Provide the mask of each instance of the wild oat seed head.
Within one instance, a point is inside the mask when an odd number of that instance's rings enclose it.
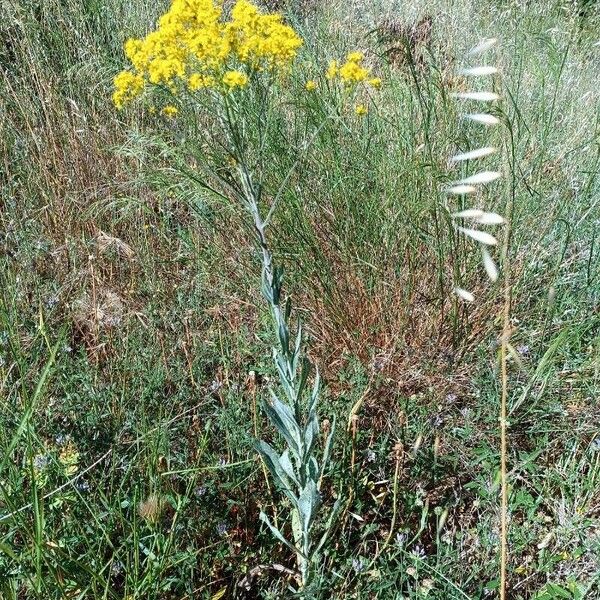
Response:
[[[453,93],[452,96],[459,99],[479,101],[485,102],[489,102],[499,100],[500,96],[498,94],[491,92],[459,92],[457,93]]]
[[[474,298],[473,294],[459,287],[455,287],[454,290],[457,296],[458,296],[462,299],[468,302],[473,302],[475,298]]]
[[[162,508],[162,503],[160,498],[156,494],[152,494],[144,501],[140,502],[138,509],[138,513],[140,517],[149,522],[152,523],[157,521],[160,515]]]
[[[456,228],[465,235],[482,244],[494,246],[498,243],[497,239],[489,233],[478,230],[467,228],[460,227]]]
[[[490,183],[501,177],[501,173],[496,171],[483,171],[473,175],[456,182],[456,185],[477,185]]]
[[[505,219],[500,215],[496,213],[492,212],[484,212],[483,214],[476,218],[477,222],[484,225],[501,225],[505,223]]]
[[[496,265],[491,256],[486,248],[482,246],[482,258],[484,267],[489,279],[493,282],[497,281],[498,277],[498,270]]]
[[[480,217],[484,214],[484,211],[477,209],[472,208],[468,209],[454,213],[453,212],[451,216],[454,218],[465,219],[472,219]]]
[[[472,160],[485,157],[494,153],[497,151],[495,147],[485,147],[482,148],[455,155],[449,159],[449,162],[452,163],[469,160]]]
[[[500,122],[498,118],[490,114],[484,113],[473,113],[471,114],[467,114],[463,115],[463,118],[479,123],[490,126],[498,124]]]
[[[465,76],[483,76],[490,75],[494,74],[498,72],[498,68],[491,66],[481,66],[479,67],[464,68],[459,70],[459,74]]]
[[[476,56],[481,54],[492,48],[493,46],[497,44],[498,40],[497,38],[486,38],[481,41],[476,45],[474,46],[468,51],[467,56]]]
[[[446,193],[453,195],[461,195],[470,194],[476,192],[477,188],[472,185],[455,185],[446,189]]]

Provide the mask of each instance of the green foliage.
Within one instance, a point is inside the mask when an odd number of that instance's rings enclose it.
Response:
[[[467,247],[448,233],[438,192],[447,182],[445,159],[453,148],[476,145],[480,133],[457,125],[449,93],[455,90],[453,60],[482,35],[501,37],[515,152],[514,289],[515,304],[510,406],[510,579],[515,599],[563,597],[591,599],[599,597],[597,515],[600,469],[597,419],[599,334],[598,207],[598,18],[594,7],[583,17],[567,2],[456,2],[372,4],[302,3],[293,19],[306,41],[300,71],[288,85],[275,89],[276,106],[265,114],[260,96],[248,97],[247,147],[261,184],[260,215],[277,198],[268,231],[274,264],[283,269],[295,309],[288,317],[279,287],[286,354],[269,305],[260,296],[254,228],[246,227],[248,212],[225,200],[218,185],[196,169],[208,159],[225,182],[236,178],[217,119],[203,109],[171,122],[140,110],[116,116],[110,102],[111,78],[122,66],[122,41],[148,32],[165,5],[142,2],[9,2],[0,5],[0,597],[15,599],[287,597],[297,548],[291,516],[302,495],[310,549],[318,549],[324,531],[330,533],[311,569],[322,598],[484,599],[497,589],[498,516],[496,290],[474,310],[451,306],[441,285],[455,269],[475,274]],[[317,93],[308,94],[303,85],[331,59],[360,46],[385,80],[366,118],[327,110],[339,100],[322,77]],[[389,13],[410,29],[415,10],[432,15],[433,37],[412,70],[379,42],[375,30]],[[308,355],[328,384],[319,388],[319,413],[339,420],[327,462],[324,436],[308,418],[315,376],[298,357],[293,385],[286,370],[296,355],[297,320],[303,321],[299,357]],[[276,423],[254,407],[271,399],[269,388],[293,413],[284,431],[299,452],[295,455]],[[268,441],[275,473],[266,478],[254,446],[256,436]],[[308,373],[297,420],[291,399],[304,373]],[[350,409],[362,400],[355,432],[344,430]],[[262,510],[292,549],[257,518]],[[402,447],[396,498],[393,489],[398,442]],[[317,491],[308,480],[325,469],[326,476]],[[343,498],[337,516],[328,524],[337,498]],[[275,360],[264,349],[277,346]]]

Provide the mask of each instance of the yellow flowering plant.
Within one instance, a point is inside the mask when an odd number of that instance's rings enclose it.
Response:
[[[288,70],[303,41],[291,27],[283,23],[281,14],[262,14],[257,7],[247,0],[238,0],[233,7],[229,19],[225,20],[222,5],[211,0],[173,0],[168,12],[160,18],[157,29],[142,39],[129,39],[125,44],[125,53],[133,68],[120,72],[115,79],[114,103],[120,109],[152,86],[163,86],[175,94],[185,91],[194,92],[203,89],[223,93],[246,86],[255,72],[281,73]]]
[[[157,28],[142,39],[129,39],[124,51],[132,66],[116,75],[113,102],[120,109],[145,94],[169,99],[160,112],[171,119],[186,109],[203,105],[216,120],[199,133],[216,136],[201,157],[210,165],[194,162],[201,174],[194,173],[194,181],[206,176],[201,185],[223,197],[237,202],[247,212],[262,263],[262,293],[269,307],[277,346],[273,348],[274,366],[279,380],[263,410],[285,442],[286,449],[282,454],[265,441],[258,441],[255,446],[291,507],[291,537],[275,526],[262,511],[259,516],[276,538],[294,552],[297,563],[297,581],[300,589],[306,590],[315,582],[321,553],[341,504],[339,499],[330,512],[318,539],[313,534],[321,504],[321,486],[327,465],[335,426],[329,429],[320,459],[317,450],[320,433],[317,411],[320,394],[320,379],[317,371],[310,387],[308,383],[312,368],[304,350],[305,340],[302,326],[291,327],[291,304],[282,294],[283,270],[274,263],[267,236],[267,228],[283,189],[303,154],[297,152],[291,168],[267,206],[268,181],[262,153],[266,136],[285,134],[276,124],[286,119],[280,104],[273,101],[273,87],[289,81],[292,66],[303,41],[293,28],[284,23],[281,15],[263,13],[248,0],[237,0],[228,14],[216,0],[173,0],[168,12],[159,20]],[[370,72],[362,63],[362,53],[350,53],[347,61],[332,75],[350,86],[366,81]],[[319,86],[315,79],[303,82],[304,92],[314,92]],[[325,112],[325,120],[338,117],[337,108]]]
[[[374,89],[380,89],[382,82],[380,78],[371,76],[371,70],[364,63],[364,54],[359,51],[354,51],[347,54],[345,61],[342,63],[336,60],[331,60],[325,72],[325,76],[333,85],[337,82],[341,83],[342,91],[343,96],[347,97],[356,98],[359,93],[365,90]],[[360,102],[354,105],[354,114],[360,117],[364,116],[368,114],[368,107],[364,102]]]

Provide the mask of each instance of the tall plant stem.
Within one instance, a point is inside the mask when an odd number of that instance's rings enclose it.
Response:
[[[512,297],[510,259],[509,252],[511,236],[511,226],[513,214],[515,189],[514,172],[514,142],[512,128],[510,126],[511,146],[511,177],[507,178],[508,188],[508,199],[505,213],[507,217],[502,253],[503,257],[503,276],[504,293],[501,343],[500,348],[501,391],[500,410],[500,462],[501,484],[501,520],[500,577],[500,587],[499,592],[500,600],[506,600],[507,586],[508,540],[508,478],[507,469],[508,435],[507,411],[508,397],[508,366],[507,362],[509,341],[511,330],[510,314]]]
[[[508,545],[507,541],[508,531],[508,493],[507,470],[507,407],[508,385],[507,351],[508,339],[510,332],[510,284],[507,266],[505,262],[505,286],[503,316],[503,326],[501,346],[501,391],[500,414],[500,459],[501,481],[501,545],[500,568],[500,600],[506,600],[506,575],[508,556]]]

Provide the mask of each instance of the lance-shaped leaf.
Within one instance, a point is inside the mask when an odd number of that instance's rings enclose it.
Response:
[[[298,499],[298,510],[304,533],[307,533],[310,529],[316,513],[316,510],[320,504],[320,495],[315,481],[308,480]]]
[[[463,118],[479,123],[489,126],[495,125],[500,122],[498,118],[490,114],[484,113],[472,113],[463,115]]]
[[[457,228],[465,235],[471,238],[476,241],[486,245],[497,245],[497,239],[489,233],[478,230],[460,227]]]
[[[497,38],[486,38],[481,40],[478,44],[474,46],[468,51],[467,56],[476,56],[481,54],[492,48],[498,42]]]
[[[316,410],[316,406],[319,398],[320,390],[320,382],[321,382],[319,370],[316,369],[315,379],[313,385],[311,393],[310,403],[308,408],[310,413]]]
[[[498,72],[497,68],[493,66],[480,66],[476,67],[463,68],[459,70],[459,74],[466,76],[485,76],[494,74]]]
[[[275,362],[278,372],[281,385],[290,403],[295,404],[297,397],[296,391],[293,386],[288,371],[288,364],[283,355],[274,348],[274,356]]]
[[[501,177],[501,173],[496,171],[483,171],[473,175],[456,182],[456,185],[475,185],[486,184],[492,182]]]
[[[302,355],[302,349],[303,333],[302,324],[298,322],[298,325],[294,350],[293,357],[291,363],[292,376],[295,377],[297,371],[298,365]]]
[[[314,554],[318,554],[325,544],[333,528],[334,523],[338,516],[343,506],[342,502],[341,497],[338,497],[331,511],[326,523],[323,534],[314,551]]]
[[[323,454],[321,466],[321,470],[319,476],[319,485],[324,476],[325,469],[328,464],[331,452],[333,438],[336,426],[336,420],[334,415],[329,434],[328,434],[323,451]]]
[[[496,265],[491,256],[485,247],[482,247],[482,258],[484,267],[489,278],[493,282],[497,281],[498,277],[498,270]]]
[[[291,461],[289,457],[289,450],[285,450],[279,458],[279,464],[280,466],[291,481],[293,481],[296,486],[299,485],[298,480],[294,471],[294,468]]]
[[[302,396],[304,392],[306,385],[311,369],[311,364],[307,357],[303,356],[301,360],[301,364],[300,377],[296,386],[296,398],[299,400]]]
[[[260,440],[255,442],[255,448],[260,453],[273,477],[278,485],[284,493],[290,500],[295,507],[297,500],[292,491],[292,481],[297,483],[292,469],[292,476],[291,478],[284,468],[276,451],[266,442]]]
[[[468,302],[473,302],[475,298],[474,298],[473,294],[459,287],[455,287],[454,290],[457,296]]]
[[[453,93],[452,96],[459,99],[479,101],[486,102],[490,102],[495,101],[500,99],[499,95],[493,92],[459,92],[457,93]]]
[[[453,163],[462,161],[471,160],[482,158],[490,155],[496,152],[496,148],[492,147],[484,147],[478,149],[458,154],[454,156],[449,159],[449,163]]]
[[[289,548],[292,552],[296,553],[306,560],[308,560],[308,558],[300,549],[296,547],[286,539],[283,535],[270,521],[268,517],[265,513],[261,511],[259,516],[260,520],[264,522],[269,528],[275,537],[277,539]]]
[[[304,457],[309,457],[311,454],[318,437],[319,429],[318,420],[315,411],[312,411],[308,416],[304,432],[304,438],[303,442],[304,452]]]
[[[314,456],[311,456],[308,462],[307,471],[307,478],[314,481],[318,481],[320,471],[317,460]]]
[[[281,320],[278,327],[278,334],[281,347],[283,352],[287,355],[289,351],[289,330],[286,323],[282,320]]]
[[[273,424],[284,438],[292,451],[298,456],[300,456],[301,441],[300,438],[300,431],[290,407],[280,401],[271,389],[271,402],[264,402],[264,409],[267,415]]]

